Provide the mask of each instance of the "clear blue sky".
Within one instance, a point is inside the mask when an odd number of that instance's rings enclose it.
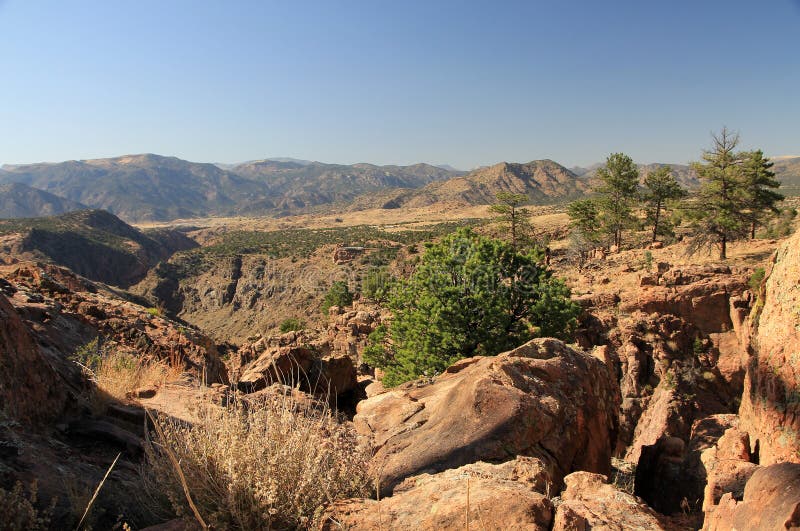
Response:
[[[330,162],[448,163],[463,169],[496,162],[551,158],[567,165],[590,164],[618,150],[641,162],[685,162],[698,157],[711,132],[725,125],[741,132],[744,147],[761,147],[770,155],[800,154],[800,0],[549,1],[322,1],[84,0],[66,1],[0,0],[0,163],[51,161],[151,152],[200,161],[230,162],[284,155]]]

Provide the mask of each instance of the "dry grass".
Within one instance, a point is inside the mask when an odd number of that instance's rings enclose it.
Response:
[[[338,422],[327,409],[304,406],[290,397],[282,396],[264,400],[256,405],[235,405],[225,409],[208,408],[199,414],[199,421],[191,425],[163,417],[156,418],[157,428],[146,448],[148,478],[154,488],[167,495],[178,516],[193,517],[186,490],[202,519],[216,529],[290,529],[309,526],[317,519],[325,506],[338,499],[368,494],[367,463],[369,452],[359,445],[352,429]]]
[[[96,385],[96,391],[91,398],[92,409],[102,413],[110,400],[124,401],[137,389],[148,387],[160,386],[179,377],[183,370],[183,365],[177,360],[155,360],[122,352],[114,345],[98,346],[97,339],[77,349],[73,358],[84,370]]]
[[[134,390],[146,387],[159,386],[180,376],[183,367],[172,365],[163,360],[153,361],[122,354],[112,354],[102,361],[96,373],[96,381],[101,390],[118,400],[123,400],[131,394]]]

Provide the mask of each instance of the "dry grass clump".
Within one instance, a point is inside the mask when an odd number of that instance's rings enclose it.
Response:
[[[161,385],[180,376],[183,366],[179,363],[171,363],[165,360],[155,360],[119,351],[112,345],[99,346],[97,338],[78,349],[72,358],[86,371],[101,393],[95,393],[94,401],[97,408],[102,409],[109,397],[121,401],[125,400],[134,391],[141,388]]]
[[[327,408],[303,405],[289,395],[264,399],[257,404],[237,404],[224,409],[209,408],[200,413],[200,421],[192,425],[164,417],[157,417],[153,441],[145,447],[149,479],[157,489],[166,494],[177,514],[203,520],[215,529],[291,529],[310,526],[319,516],[324,506],[338,499],[369,494],[367,470],[368,450],[359,445],[353,429],[338,422]],[[197,509],[196,513],[189,506],[186,490]]]

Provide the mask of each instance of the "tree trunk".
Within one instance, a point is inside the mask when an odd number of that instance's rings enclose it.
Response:
[[[727,253],[726,255],[727,247],[727,240],[726,236],[722,236],[721,240],[720,241],[720,259],[723,260],[727,259]]]
[[[515,252],[517,248],[516,233],[516,216],[515,209],[512,205],[511,210],[511,226],[512,246]]]
[[[657,231],[660,218],[660,203],[659,201],[656,205],[655,217],[654,222],[652,238],[652,242],[655,243],[657,239]]]
[[[755,221],[753,221],[751,225],[750,237],[751,241],[753,239],[755,239],[756,225],[757,225]]]

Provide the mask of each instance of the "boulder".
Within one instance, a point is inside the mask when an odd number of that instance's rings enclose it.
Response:
[[[657,514],[643,502],[631,495],[621,491],[609,484],[605,476],[587,472],[576,472],[567,476],[564,480],[566,487],[561,496],[561,501],[557,508],[552,531],[571,531],[595,529],[622,530],[661,530],[665,529]]]
[[[553,470],[554,481],[558,484],[565,475],[575,470],[587,470],[605,473],[610,472],[610,458],[617,431],[618,388],[608,369],[600,360],[553,339],[535,339],[516,349],[497,356],[468,358],[455,363],[432,383],[412,382],[360,402],[354,420],[357,430],[372,439],[376,451],[371,464],[374,476],[379,476],[383,492],[388,492],[405,478],[425,472],[446,470],[481,460],[504,461],[520,455],[537,457]]]
[[[545,466],[538,459],[520,457],[499,465],[479,462],[435,474],[423,474],[408,478],[396,487],[393,496],[378,501],[365,499],[346,500],[333,503],[323,515],[321,529],[327,531],[343,529],[379,529],[432,531],[470,528],[495,530],[520,529],[544,531],[550,529],[553,513],[552,504],[544,494],[550,485],[550,478]]]
[[[747,530],[773,530],[800,529],[800,463],[781,463],[760,468],[752,474],[744,489],[743,499],[737,500],[732,493],[724,494],[717,508],[706,517],[703,529],[709,531],[718,531],[736,529]]]
[[[244,392],[254,392],[264,388],[274,383],[280,383],[292,385],[302,384],[306,378],[315,358],[313,350],[305,347],[274,347],[266,350],[251,363],[244,368],[238,382],[238,388]]]

